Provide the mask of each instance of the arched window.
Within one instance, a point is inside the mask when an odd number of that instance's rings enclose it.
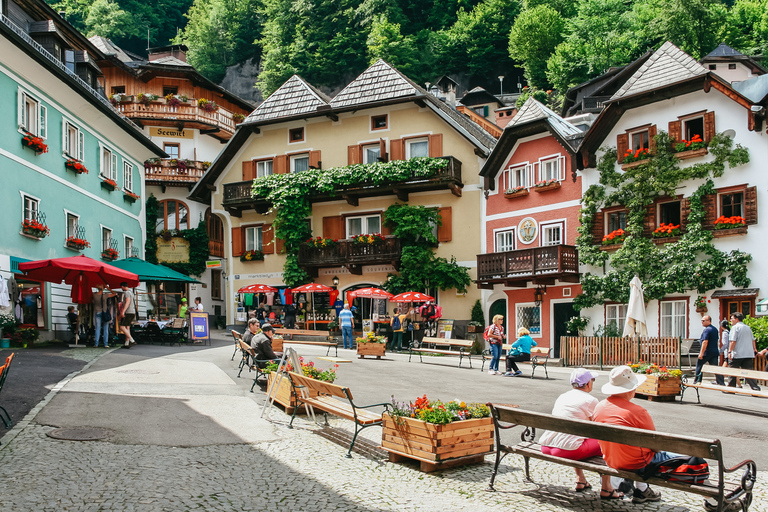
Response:
[[[172,230],[173,229],[184,230],[189,228],[189,209],[185,203],[177,200],[164,200],[159,202],[158,209],[158,214],[156,228],[156,233],[160,233],[164,229]]]
[[[212,214],[210,208],[208,208],[205,215],[208,236],[209,238],[209,252],[211,256],[224,257],[224,229],[222,220],[218,215]]]

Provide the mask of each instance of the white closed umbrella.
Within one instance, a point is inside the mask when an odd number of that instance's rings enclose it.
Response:
[[[645,306],[642,284],[638,276],[635,276],[630,283],[630,295],[627,313],[623,333],[624,337],[637,335],[642,336],[647,336],[647,332]]]

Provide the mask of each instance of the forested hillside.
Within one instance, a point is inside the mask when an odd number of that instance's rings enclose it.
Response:
[[[316,85],[331,88],[343,84],[380,56],[421,84],[443,75],[462,75],[470,85],[498,86],[498,76],[507,75],[506,84],[514,85],[518,75],[513,68],[523,67],[528,84],[544,89],[564,90],[597,75],[611,66],[624,64],[669,40],[697,59],[724,42],[743,53],[754,56],[768,51],[768,0],[298,0],[160,0],[148,4],[133,0],[62,0],[51,5],[67,12],[67,19],[86,33],[107,36],[124,48],[143,55],[149,30],[149,46],[161,46],[176,40],[189,46],[188,60],[213,81],[220,81],[228,66],[254,58],[262,63],[257,85],[265,97],[295,72]]]

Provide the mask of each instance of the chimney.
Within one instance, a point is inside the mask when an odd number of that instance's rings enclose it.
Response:
[[[148,49],[148,60],[152,62],[165,57],[173,57],[183,62],[187,62],[186,53],[189,48],[184,45],[178,44],[169,46],[152,48]]]

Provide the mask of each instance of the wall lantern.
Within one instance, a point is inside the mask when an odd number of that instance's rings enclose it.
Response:
[[[537,307],[540,307],[543,301],[543,297],[546,293],[546,286],[538,286],[534,293],[534,300],[536,304]]]
[[[332,283],[334,286],[338,286],[340,281],[338,277],[336,276],[335,275],[332,279]]]

